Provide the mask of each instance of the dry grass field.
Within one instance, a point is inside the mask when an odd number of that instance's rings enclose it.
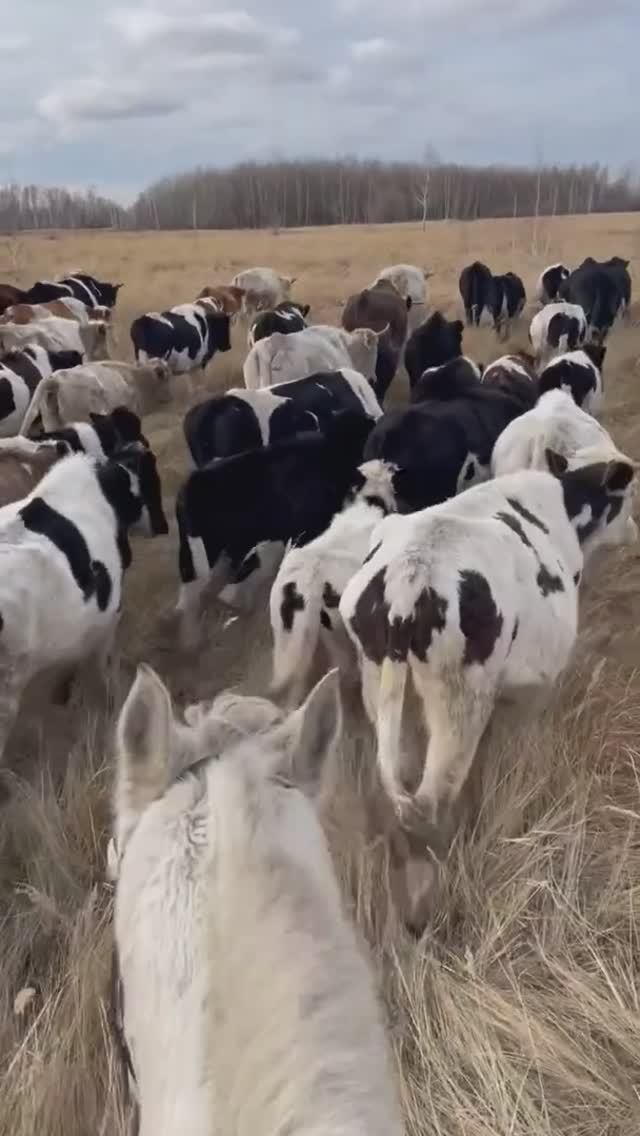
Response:
[[[375,794],[372,739],[361,717],[350,715],[337,793],[326,814],[327,829],[352,907],[373,950],[398,1063],[409,1136],[637,1136],[640,1128],[640,558],[640,547],[608,555],[585,586],[576,663],[542,718],[496,717],[484,741],[467,791],[461,826],[434,896],[432,924],[419,944],[404,933],[388,900],[386,844],[372,804]],[[172,612],[177,586],[176,540],[172,537],[135,542],[120,636],[120,674],[108,701],[93,691],[78,691],[70,707],[51,706],[43,681],[30,690],[7,754],[13,794],[0,813],[0,1136],[120,1136],[125,1130],[115,1061],[107,1022],[111,893],[105,881],[105,849],[109,833],[112,719],[139,660],[149,661],[169,683],[178,705],[232,685],[264,693],[269,664],[269,633],[263,613],[225,625],[229,612],[219,608],[210,615],[206,648],[197,657],[183,658],[177,650]],[[293,293],[311,304],[314,321],[336,323],[342,301],[385,264],[404,260],[432,268],[431,301],[451,313],[458,308],[457,277],[462,265],[479,256],[496,271],[518,270],[530,290],[541,267],[560,258],[573,265],[586,254],[630,256],[639,288],[640,215],[509,221],[380,227],[264,233],[49,234],[0,240],[4,277],[22,284],[75,267],[125,284],[117,307],[115,355],[130,357],[128,327],[133,315],[193,298],[206,282],[224,281],[249,264],[268,264],[299,277]],[[613,331],[605,372],[606,422],[622,450],[640,459],[640,331],[637,305],[629,322]],[[189,400],[178,388],[172,407],[144,424],[160,461],[167,512],[189,463],[180,423]],[[241,381],[243,333],[236,327],[234,351],[213,361],[196,395]],[[503,352],[490,333],[481,330],[465,338],[466,352],[485,362]],[[13,999],[26,986],[36,991],[26,1010],[16,1014]],[[405,397],[404,379],[397,378],[394,399]],[[513,341],[526,343],[525,321]]]

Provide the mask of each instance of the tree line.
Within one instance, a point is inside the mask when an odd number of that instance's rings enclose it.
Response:
[[[160,180],[143,191],[128,209],[92,190],[82,193],[59,188],[9,185],[0,189],[0,229],[6,233],[29,229],[63,228],[176,229],[277,228],[438,220],[557,215],[576,213],[631,211],[640,209],[640,183],[629,173],[614,177],[600,164],[567,167],[543,166],[526,168],[503,166],[472,167],[430,160],[422,163],[342,160],[245,162],[226,169],[202,168]]]

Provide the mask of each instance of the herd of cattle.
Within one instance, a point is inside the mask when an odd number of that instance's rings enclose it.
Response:
[[[324,1024],[296,1009],[286,1060],[309,1028],[324,1045],[324,1091],[308,1082],[296,1105],[307,1116],[330,1109],[336,1131],[401,1132],[384,1067],[385,1044],[371,984],[339,905],[337,887],[311,803],[294,789],[298,775],[315,777],[340,724],[336,671],[360,684],[365,711],[375,731],[381,781],[406,834],[404,919],[419,929],[436,857],[444,852],[451,813],[498,698],[552,687],[568,663],[577,634],[578,594],[585,565],[596,549],[636,540],[632,503],[635,467],[599,422],[607,334],[631,302],[628,263],[617,257],[600,264],[589,258],[574,271],[554,264],[540,277],[528,353],[503,355],[484,367],[462,354],[463,323],[427,309],[426,272],[412,265],[394,265],[346,302],[340,327],[308,324],[309,306],[289,299],[292,280],[262,267],[241,273],[230,284],[207,287],[195,301],[133,320],[134,364],[107,358],[107,334],[119,287],[82,274],[22,289],[0,285],[0,755],[6,746],[26,683],[43,668],[58,668],[63,695],[75,670],[93,661],[106,676],[122,602],[123,575],[133,559],[129,533],[144,523],[153,536],[169,533],[155,456],[141,429],[143,416],[169,398],[183,376],[230,348],[232,325],[249,333],[243,386],[208,398],[189,409],[182,425],[194,465],[176,496],[181,646],[193,652],[201,639],[205,592],[239,607],[253,603],[259,582],[270,580],[274,702],[228,695],[188,709],[177,724],[164,684],[148,667],[141,667],[119,718],[116,823],[110,863],[117,880],[117,998],[121,1040],[146,1132],[173,1114],[181,1131],[209,1131],[190,1121],[203,1106],[199,1069],[206,1010],[197,966],[209,973],[212,960],[193,947],[208,906],[192,858],[201,855],[202,796],[208,794],[209,830],[234,856],[216,859],[216,904],[234,904],[246,938],[233,922],[233,948],[216,950],[214,967],[223,1001],[241,987],[254,1019],[289,1020],[281,1003],[325,981],[319,1004],[329,1016]],[[513,272],[499,277],[477,261],[459,276],[467,324],[491,321],[500,339],[525,306],[524,286]],[[409,679],[419,697],[428,739],[421,778],[411,793],[402,776],[409,724],[402,713]],[[281,862],[302,871],[308,885],[293,901],[283,866],[271,924],[264,911],[275,845]],[[282,954],[265,946],[271,933],[289,938],[291,973],[304,960],[297,991],[273,980]],[[402,361],[410,381],[410,402],[383,410],[384,399]],[[316,928],[301,951],[292,939],[302,904]],[[259,1110],[250,1122],[218,1130],[281,1130]],[[334,668],[309,692],[313,669],[322,657]],[[274,1039],[274,1061],[289,1068]],[[240,1061],[251,1048],[237,1035]],[[336,1067],[327,1074],[327,1041]]]

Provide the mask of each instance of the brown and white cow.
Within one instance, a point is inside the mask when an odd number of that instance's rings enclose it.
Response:
[[[221,313],[233,317],[240,315],[245,295],[245,289],[234,285],[206,285],[197,296],[196,300],[210,299]]]

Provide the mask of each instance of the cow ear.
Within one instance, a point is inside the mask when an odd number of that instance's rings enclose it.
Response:
[[[310,305],[305,303],[302,307],[302,315],[304,319],[308,316],[310,309]]]
[[[547,447],[545,450],[545,456],[549,471],[552,475],[558,478],[565,474],[568,468],[568,461],[564,456],[553,450]]]

